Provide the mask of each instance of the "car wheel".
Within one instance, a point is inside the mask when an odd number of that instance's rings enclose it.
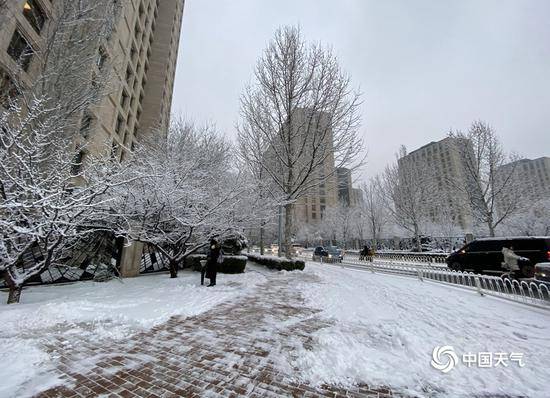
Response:
[[[453,270],[463,272],[464,270],[464,269],[463,265],[457,262],[455,262],[450,265],[450,269]]]

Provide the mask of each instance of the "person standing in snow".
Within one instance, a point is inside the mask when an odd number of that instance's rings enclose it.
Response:
[[[210,284],[206,287],[212,287],[216,285],[217,268],[218,264],[221,254],[221,246],[216,239],[211,239],[207,257],[206,273],[206,277],[210,280]]]
[[[370,250],[368,246],[366,244],[361,251],[360,254],[360,260],[364,261],[367,260],[368,257],[370,253]]]
[[[514,253],[513,246],[508,247],[503,247],[502,252],[504,260],[503,266],[510,271],[510,277],[517,278],[516,274],[519,270],[518,261],[523,258]]]

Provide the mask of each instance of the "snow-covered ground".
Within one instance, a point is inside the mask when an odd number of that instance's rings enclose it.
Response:
[[[550,313],[489,297],[481,297],[477,293],[407,278],[346,269],[336,266],[308,263],[306,270],[317,277],[320,283],[302,283],[300,287],[308,305],[322,310],[322,315],[335,320],[333,326],[314,333],[312,346],[300,352],[293,364],[304,370],[300,377],[315,384],[326,383],[388,385],[419,396],[464,397],[499,394],[546,398],[550,396]],[[507,361],[508,367],[502,365],[482,368],[476,366],[468,367],[461,361],[463,354],[480,352],[501,353],[522,353],[525,366],[519,367],[517,362]],[[446,374],[430,366],[435,346],[452,346],[458,358],[456,366]],[[442,363],[449,358],[442,356]]]
[[[51,380],[51,374],[42,380],[40,376],[51,368],[52,358],[42,347],[41,340],[50,333],[72,334],[77,333],[93,339],[118,339],[127,338],[132,334],[165,322],[173,315],[190,316],[202,313],[221,303],[249,293],[266,278],[261,273],[253,272],[237,275],[218,275],[218,285],[214,288],[200,287],[200,273],[180,272],[177,279],[170,279],[166,273],[127,279],[122,283],[116,280],[104,283],[84,282],[67,285],[29,287],[24,290],[20,304],[6,305],[7,293],[0,292],[0,363],[11,366],[0,366],[0,397],[17,396],[18,388],[29,380],[40,384],[42,389],[48,384],[55,384],[57,380]]]
[[[533,398],[550,397],[550,312],[490,297],[481,297],[475,292],[402,277],[379,274],[324,264],[308,263],[304,272],[272,272],[249,265],[244,275],[219,275],[218,286],[213,289],[199,286],[199,273],[182,272],[177,279],[170,279],[166,273],[103,283],[86,282],[69,285],[32,287],[24,290],[21,304],[5,306],[6,293],[0,294],[0,362],[0,397],[30,396],[37,385],[42,389],[59,381],[52,377],[56,362],[42,345],[53,335],[69,337],[74,334],[99,341],[125,339],[135,333],[162,323],[174,315],[193,316],[207,311],[226,301],[246,305],[250,300],[244,296],[263,297],[268,309],[273,302],[265,299],[266,289],[278,282],[276,293],[283,297],[292,297],[292,305],[299,305],[300,294],[305,298],[304,306],[322,311],[313,315],[310,310],[289,314],[288,321],[292,324],[311,321],[321,327],[304,346],[302,338],[280,337],[297,351],[279,350],[283,342],[265,348],[281,371],[307,382],[349,385],[364,383],[374,386],[385,386],[420,397],[525,396]],[[461,361],[463,353],[522,353],[525,367],[509,360],[507,366],[469,367]],[[452,346],[458,360],[455,367],[446,374],[432,367],[432,351],[439,346]],[[285,328],[279,320],[271,325],[267,312],[262,330],[275,336],[279,327]],[[449,358],[443,354],[442,363]]]

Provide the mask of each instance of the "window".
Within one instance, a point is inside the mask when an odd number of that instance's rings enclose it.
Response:
[[[7,52],[12,58],[16,62],[21,66],[23,70],[27,71],[33,54],[33,51],[27,40],[22,36],[18,30],[15,30],[9,45]]]
[[[87,138],[90,128],[92,121],[92,117],[90,114],[86,113],[83,117],[81,123],[80,130],[80,134],[85,138]]]
[[[131,86],[131,80],[133,76],[133,72],[131,66],[129,65],[127,66],[126,77],[126,81],[129,86]]]
[[[133,44],[130,52],[130,57],[133,63],[134,62],[135,62],[136,57],[137,53],[137,50]]]
[[[36,0],[27,0],[25,4],[23,9],[23,13],[25,17],[37,33],[39,33],[43,27],[46,20],[46,17],[42,9],[39,4]]]
[[[81,173],[82,168],[84,160],[85,154],[86,153],[82,150],[81,150],[74,156],[71,167],[71,172],[73,176],[76,176]]]
[[[19,92],[14,82],[8,74],[4,71],[0,69],[0,105],[6,108],[9,108],[10,103],[15,97],[19,95]]]
[[[120,100],[120,104],[121,108],[125,110],[127,106],[129,97],[125,90],[122,90],[121,98]]]
[[[107,55],[105,51],[101,46],[98,51],[97,65],[100,70],[102,69],[104,65],[107,58]]]
[[[115,127],[115,131],[117,135],[121,135],[120,134],[122,131],[124,122],[124,118],[123,117],[119,115],[117,118],[116,124]]]

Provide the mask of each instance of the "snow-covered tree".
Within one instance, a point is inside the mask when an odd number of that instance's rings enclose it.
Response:
[[[241,148],[248,153],[248,162],[255,164],[254,168],[263,170],[264,176],[276,185],[286,200],[284,220],[284,244],[286,256],[291,256],[290,244],[294,230],[293,203],[313,188],[335,177],[334,167],[326,167],[329,163],[337,167],[354,167],[361,163],[363,150],[362,139],[358,136],[360,99],[358,94],[353,92],[349,77],[341,71],[337,59],[331,51],[316,44],[305,44],[300,31],[297,27],[284,27],[279,29],[259,60],[254,72],[254,80],[241,97],[241,122],[238,128],[238,136]]]
[[[534,236],[539,235],[546,236],[550,236],[550,198],[544,198],[532,203],[525,203],[523,208],[517,212],[504,222],[502,229],[506,235],[517,235]]]
[[[420,236],[425,233],[424,229],[430,218],[429,209],[428,204],[434,192],[437,188],[433,185],[434,181],[429,172],[429,168],[420,161],[416,162],[414,165],[400,164],[398,161],[386,167],[385,171],[380,175],[376,179],[377,188],[381,194],[387,209],[394,223],[412,234],[417,246],[416,249],[421,251]],[[406,149],[402,147],[398,156],[399,159],[406,155]]]
[[[384,227],[389,223],[389,215],[386,207],[384,204],[383,196],[375,179],[371,179],[368,183],[362,183],[361,189],[363,193],[363,200],[358,205],[356,215],[353,220],[356,232],[358,234],[361,245],[364,244],[365,237],[369,237],[371,241],[371,245],[376,248],[379,240],[382,235]]]
[[[353,237],[354,232],[353,227],[353,222],[356,216],[356,209],[339,203],[337,206],[328,207],[325,212],[322,220],[318,227],[318,230],[323,240],[327,240],[334,244],[340,242],[343,247],[347,248],[348,244]]]
[[[114,185],[119,183],[119,165],[90,160],[82,162],[80,148],[75,148],[70,138],[65,135],[65,120],[57,108],[50,108],[48,99],[35,99],[23,108],[13,103],[10,109],[0,114],[0,268],[10,289],[8,303],[18,302],[22,287],[28,279],[55,265],[78,238],[103,228],[99,217],[105,207],[105,193]]]
[[[145,143],[132,160],[131,174],[143,177],[135,179],[133,183],[124,185],[117,194],[113,227],[116,235],[151,245],[169,261],[171,277],[177,277],[178,267],[186,257],[200,250],[213,238],[221,240],[254,225],[270,211],[256,193],[254,185],[235,170],[232,163],[233,153],[230,143],[215,131],[212,126],[198,127],[191,123],[180,121],[173,124],[166,140]]]
[[[452,137],[459,138],[457,148],[464,163],[466,176],[466,184],[454,185],[458,192],[465,192],[478,222],[486,226],[490,236],[495,236],[496,228],[518,211],[521,207],[522,195],[515,177],[517,155],[506,153],[496,133],[491,126],[482,121],[475,121],[467,133],[458,132],[450,133]],[[510,167],[502,167],[508,164]]]
[[[255,186],[255,195],[257,199],[267,204],[282,206],[284,202],[283,196],[278,188],[269,177],[264,168],[258,163],[254,161],[255,155],[253,154],[263,151],[263,148],[257,146],[252,152],[252,148],[244,146],[242,142],[238,142],[237,155],[238,169],[244,172],[245,177],[249,183]],[[258,218],[258,226],[250,231],[258,231],[258,241],[260,249],[260,255],[264,255],[265,251],[265,247],[266,235],[270,235],[268,229],[274,226],[276,215],[272,212],[267,212],[265,217]],[[255,145],[260,144],[259,140]]]

